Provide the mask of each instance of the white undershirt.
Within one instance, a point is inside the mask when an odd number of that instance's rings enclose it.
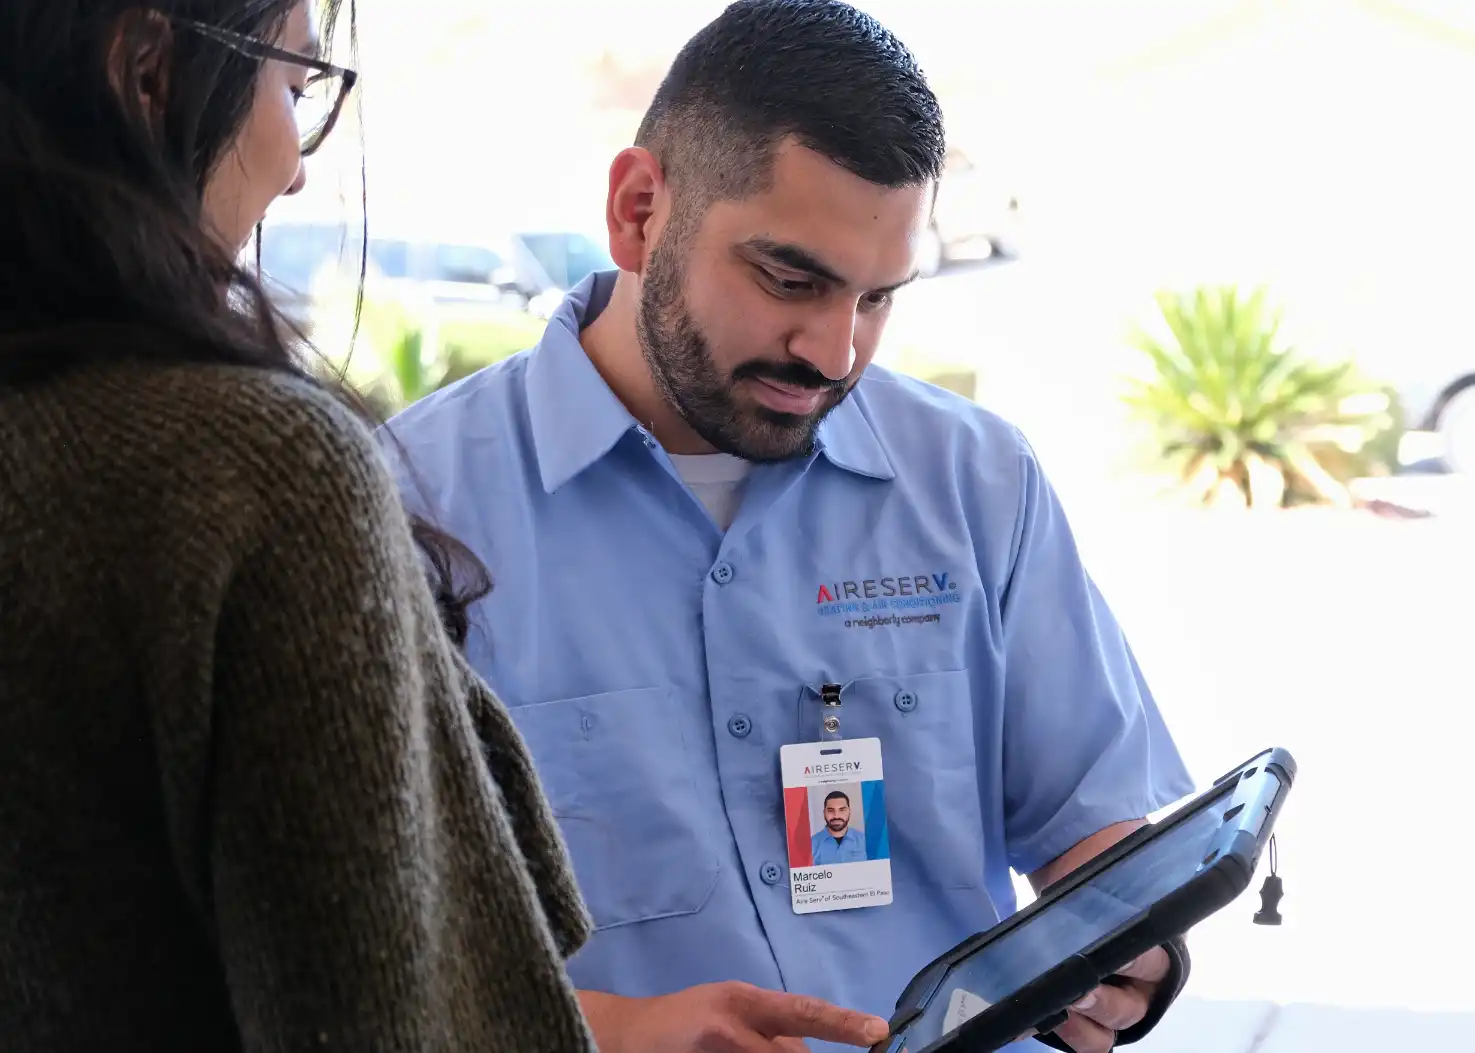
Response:
[[[672,463],[683,481],[705,506],[713,519],[724,532],[729,528],[739,508],[747,478],[752,469],[752,463],[730,454],[715,453],[702,455],[669,455]]]

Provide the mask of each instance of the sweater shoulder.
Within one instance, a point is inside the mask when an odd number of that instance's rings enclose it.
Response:
[[[149,371],[140,377],[135,393],[142,411],[151,412],[159,426],[129,445],[152,449],[188,470],[208,474],[224,468],[254,482],[266,479],[282,499],[321,491],[325,472],[343,468],[362,470],[382,467],[382,459],[369,427],[330,392],[303,378],[279,372],[238,367],[196,366]]]
[[[110,367],[69,382],[56,398],[67,404],[81,434],[75,436],[81,461],[112,480],[111,490],[150,496],[158,511],[228,535],[301,516],[360,520],[399,507],[382,455],[367,425],[331,393],[305,379],[284,373],[239,366]],[[135,510],[148,507],[135,500],[127,503]]]

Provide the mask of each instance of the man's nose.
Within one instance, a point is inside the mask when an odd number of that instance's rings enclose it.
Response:
[[[853,301],[837,297],[835,301],[824,305],[807,319],[802,329],[791,338],[788,349],[793,356],[802,360],[833,382],[842,380],[849,376],[855,361],[854,341],[857,310]]]

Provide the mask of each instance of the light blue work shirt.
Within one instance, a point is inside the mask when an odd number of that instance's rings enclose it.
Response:
[[[608,303],[615,275],[594,275],[569,294],[538,345],[416,403],[388,425],[413,469],[401,475],[407,500],[473,549],[489,567],[495,589],[475,607],[467,655],[509,708],[532,752],[598,930],[569,966],[578,987],[642,997],[728,979],[813,995],[887,1017],[908,980],[934,957],[1017,909],[1010,871],[1033,872],[1103,827],[1144,816],[1192,791],[1191,782],[1121,631],[1083,567],[1059,502],[1017,430],[965,399],[873,365],[820,429],[815,453],[792,462],[755,466],[733,525],[724,533],[680,479],[667,455],[613,394],[582,351],[578,334]],[[882,743],[894,902],[889,907],[795,915],[790,898],[779,747],[822,739],[820,684],[841,684],[841,737],[878,737]]]
[[[812,856],[814,866],[835,865],[845,863],[863,862],[867,860],[865,841],[853,828],[847,828],[844,834],[838,839],[826,829],[814,835],[812,839]]]

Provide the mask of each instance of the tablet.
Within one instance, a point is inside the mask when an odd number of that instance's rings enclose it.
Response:
[[[1146,826],[1044,891],[1038,900],[995,927],[960,944],[916,975],[898,1001],[890,1038],[874,1047],[874,1053],[987,1053],[1037,1030],[1053,1030],[1067,1008],[1148,950],[1180,935],[1236,899],[1248,886],[1295,775],[1295,762],[1287,751],[1272,748],[1217,780],[1212,788],[1157,823]]]

